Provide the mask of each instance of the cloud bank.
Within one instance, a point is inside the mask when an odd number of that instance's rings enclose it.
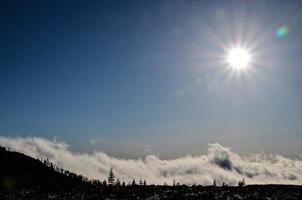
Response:
[[[182,184],[195,184],[210,185],[215,178],[220,185],[223,181],[231,185],[236,185],[240,179],[245,178],[247,184],[302,184],[302,159],[291,159],[278,155],[264,154],[252,154],[244,156],[234,152],[229,147],[224,147],[217,143],[209,145],[207,154],[198,156],[186,156],[175,159],[165,160],[153,155],[149,155],[140,159],[121,159],[110,156],[103,152],[96,151],[90,154],[73,152],[69,150],[69,145],[61,141],[53,140],[49,140],[37,137],[28,137],[24,138],[16,137],[12,138],[8,137],[0,137],[0,145],[15,151],[20,152],[35,158],[48,159],[57,165],[61,167],[86,176],[91,179],[98,179],[102,180],[107,178],[109,168],[113,167],[117,177],[122,181],[128,182],[135,178],[137,181],[139,178],[146,179],[149,184],[164,184],[162,183],[172,184],[173,179]]]

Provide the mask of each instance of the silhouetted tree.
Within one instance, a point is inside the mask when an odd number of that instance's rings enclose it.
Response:
[[[245,179],[244,178],[238,182],[238,186],[241,187],[245,186]]]
[[[213,181],[213,184],[211,185],[216,187],[217,186],[217,182],[215,178]]]
[[[117,187],[121,186],[121,184],[119,178],[117,178],[115,185],[115,186],[119,186]]]
[[[125,187],[126,185],[124,181],[122,183],[122,187]]]
[[[228,186],[224,181],[222,184],[222,187],[228,187]]]
[[[105,179],[103,182],[103,186],[107,186],[107,183]]]
[[[146,180],[144,179],[143,185],[146,186]]]
[[[143,184],[143,182],[141,178],[140,177],[139,185],[142,186]]]
[[[112,167],[111,167],[109,172],[108,179],[108,185],[112,186],[113,184],[114,186],[115,181],[115,177]]]
[[[135,179],[134,178],[131,185],[134,186],[136,185]]]

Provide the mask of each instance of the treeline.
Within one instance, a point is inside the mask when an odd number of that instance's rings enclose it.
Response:
[[[66,176],[73,180],[75,182],[81,182],[89,184],[98,187],[98,188],[103,187],[119,187],[140,186],[147,186],[147,182],[145,179],[139,178],[137,183],[135,178],[131,179],[133,180],[128,182],[122,181],[122,183],[118,177],[117,178],[112,167],[109,169],[108,178],[102,181],[98,179],[89,179],[85,176],[77,174],[68,170],[62,168],[53,163],[47,158],[45,159],[35,159],[45,165],[47,167],[54,171]],[[219,186],[226,187],[230,186],[227,183],[223,182],[220,184],[218,184],[217,180],[214,179],[212,185],[214,187]],[[184,184],[182,184],[174,179],[173,178],[172,186],[184,186]],[[246,185],[244,177],[241,181],[240,179],[237,186],[242,187]],[[0,146],[0,150],[11,151],[9,148],[5,148]],[[166,182],[162,185],[165,186],[169,186]],[[191,185],[193,186],[193,187],[198,185],[195,184]]]
[[[137,184],[135,179],[133,179],[130,183],[130,181],[126,184],[123,180],[122,184],[119,179],[120,178],[116,178],[112,167],[111,167],[109,171],[108,178],[104,180],[103,180],[102,184],[105,186],[118,186],[116,187],[124,186],[138,186],[136,185],[142,186],[146,186],[147,184],[145,178],[143,181],[142,178],[140,178],[138,183]]]
[[[133,182],[128,182],[126,185],[125,182],[120,182],[119,178],[116,178],[112,166],[109,171],[108,178],[104,180],[103,180],[102,184],[105,186],[135,186],[137,185],[142,186],[146,186],[147,184],[145,178],[143,181],[141,177],[138,182],[137,184],[134,178],[132,181]],[[246,185],[245,179],[243,177],[240,181],[239,179],[238,186],[241,187],[242,187]],[[174,178],[173,181],[172,186],[181,186],[180,182],[176,182],[176,181]],[[215,186],[219,186],[216,180],[214,178],[212,186],[217,187]],[[224,187],[228,187],[229,186],[227,183],[223,182],[222,183],[220,186]],[[166,182],[162,185],[167,186],[168,186],[168,184]],[[197,186],[195,183],[191,185],[193,186]]]

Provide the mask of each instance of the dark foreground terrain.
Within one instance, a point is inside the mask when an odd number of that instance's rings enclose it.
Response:
[[[247,199],[252,200],[256,199],[271,200],[281,200],[292,199],[301,200],[302,196],[301,187],[291,186],[247,186],[242,188],[234,187],[224,188],[218,187],[214,188],[210,187],[190,187],[180,186],[176,187],[152,186],[125,186],[127,187],[114,188],[116,187],[109,188],[109,187],[98,190],[93,188],[80,190],[82,189],[50,191],[23,190],[19,190],[12,192],[0,192],[0,199],[32,200],[55,199],[75,199],[79,200],[84,199],[154,199],[208,199],[235,200]]]
[[[302,186],[280,185],[250,185],[242,187],[234,187],[194,186],[190,187],[186,186],[175,186],[133,185],[126,185],[108,186],[96,180],[90,181],[84,177],[54,166],[51,162],[33,159],[20,153],[7,151],[0,146],[0,200],[33,200],[56,199],[76,200],[87,199],[179,199],[221,199],[225,200],[242,199],[248,199],[279,200],[291,199],[302,200]]]

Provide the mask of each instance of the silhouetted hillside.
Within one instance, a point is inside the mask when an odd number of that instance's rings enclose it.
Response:
[[[59,189],[67,189],[86,184],[83,180],[82,182],[83,177],[74,174],[59,168],[63,172],[61,173],[55,170],[55,168],[50,162],[50,166],[48,166],[46,161],[43,163],[42,161],[38,160],[17,152],[11,152],[6,150],[2,147],[0,147],[0,170],[1,190],[6,190],[11,191],[21,189],[53,190]],[[68,172],[69,175],[62,173],[64,172]]]
[[[134,199],[138,200],[143,199],[198,199],[210,200],[214,199],[223,200],[227,199],[232,200],[250,200],[260,199],[265,200],[269,199],[282,200],[302,200],[302,187],[291,185],[267,185],[229,186],[225,185],[221,187],[215,186],[189,186],[181,185],[169,186],[163,185],[159,186],[153,185],[147,185],[143,183],[139,185],[134,183],[126,185],[115,181],[113,172],[111,169],[111,183],[107,184],[102,184],[98,181],[89,181],[81,175],[77,175],[66,170],[55,167],[51,162],[37,160],[20,153],[7,151],[0,146],[0,200],[44,200],[48,199],[57,200],[75,199],[78,200],[83,199],[87,200],[102,199]]]

